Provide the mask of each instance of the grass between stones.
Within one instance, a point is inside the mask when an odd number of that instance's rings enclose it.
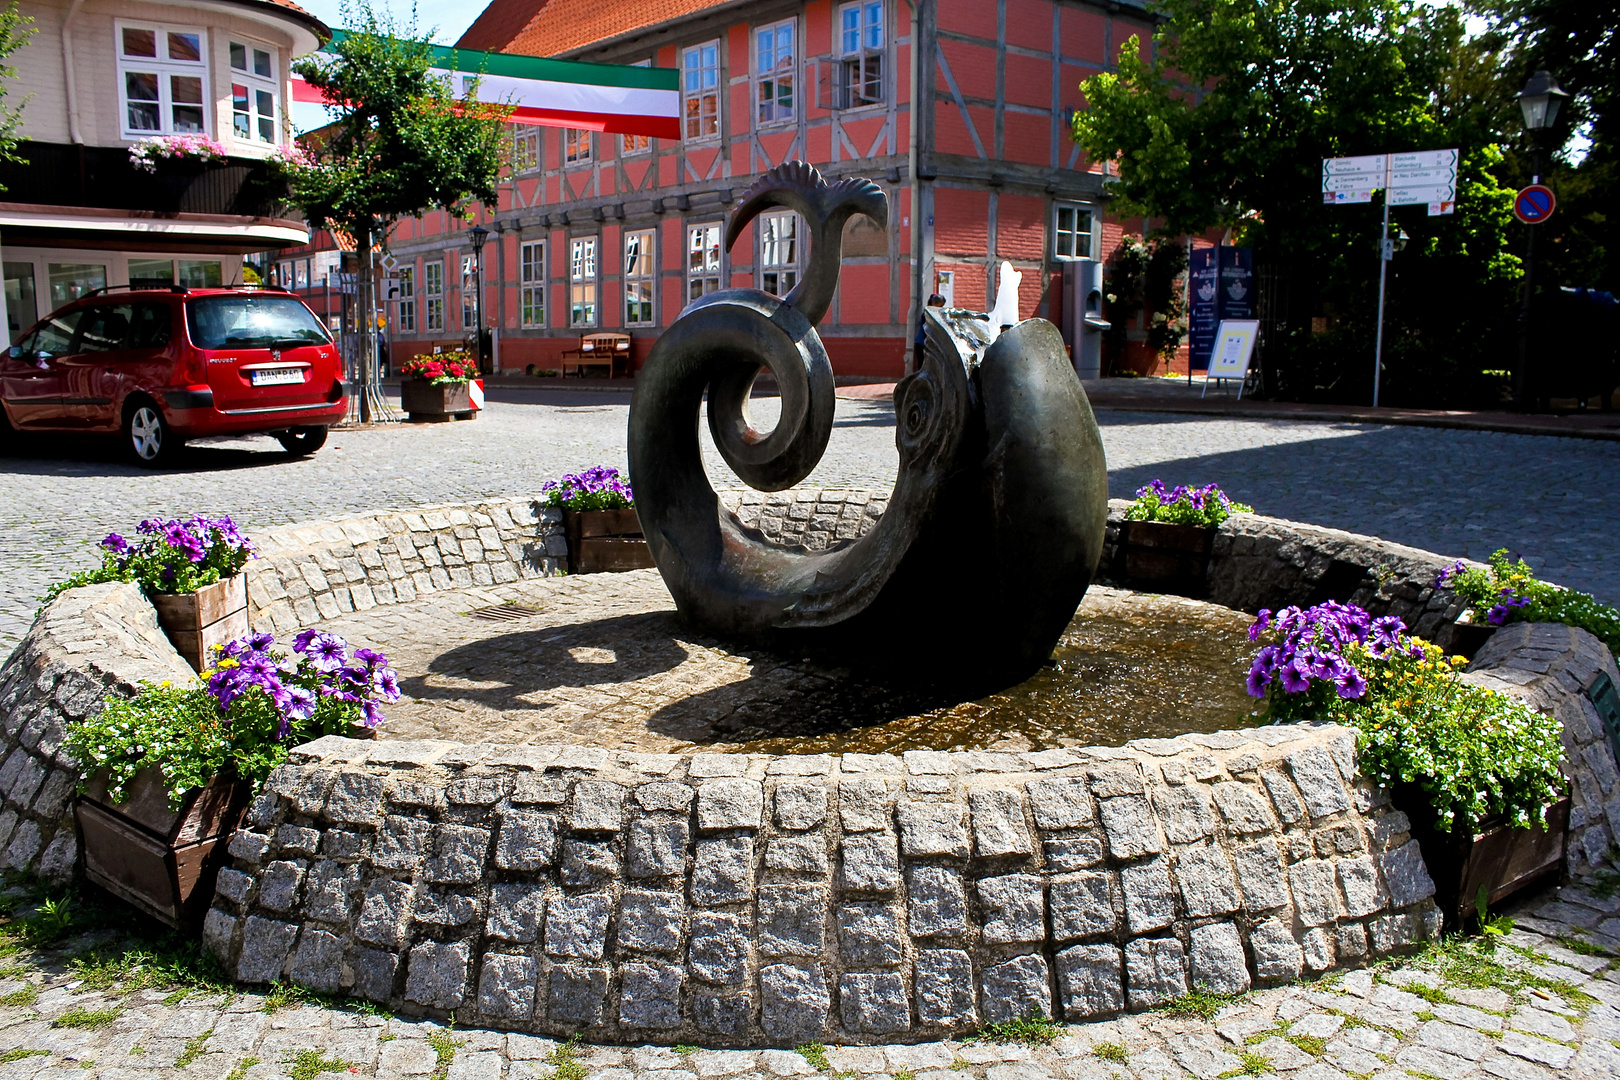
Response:
[[[0,1063],[11,1063],[35,1056],[49,1056],[50,1051],[42,1049],[23,1048],[18,1047],[0,1053]]]
[[[825,1045],[820,1043],[804,1043],[795,1048],[802,1058],[816,1070],[830,1072],[832,1067],[826,1055],[827,1049]]]
[[[1016,1043],[1032,1046],[1042,1046],[1049,1045],[1064,1033],[1066,1027],[1032,1010],[1025,1018],[1008,1020],[987,1025],[964,1041],[969,1044],[977,1042],[986,1042],[999,1044]]]
[[[436,1053],[436,1063],[431,1075],[436,1080],[441,1080],[446,1076],[457,1050],[466,1040],[454,1037],[453,1029],[430,1031],[426,1040]],[[559,1080],[584,1080],[584,1069],[572,1058],[578,1043],[577,1035],[553,1051],[551,1062],[557,1067],[554,1076]],[[564,1059],[578,1070],[577,1074],[572,1072],[565,1073]]]
[[[1110,1043],[1098,1043],[1091,1048],[1094,1056],[1103,1061],[1113,1064],[1126,1065],[1129,1059],[1126,1047],[1122,1044]]]
[[[893,1080],[916,1080],[912,1071],[908,1069],[902,1069],[893,1074]]]
[[[31,1005],[38,999],[39,991],[37,987],[28,985],[19,989],[0,996],[0,1006],[26,1006]]]
[[[51,1027],[91,1030],[103,1028],[113,1023],[123,1012],[122,1008],[88,1009],[76,1007],[61,1015],[51,1022]]]
[[[1222,1007],[1242,1000],[1245,995],[1240,994],[1222,995],[1196,990],[1191,993],[1162,1007],[1160,1011],[1168,1016],[1205,1021],[1211,1021]]]
[[[248,1056],[240,1060],[227,1076],[225,1080],[244,1080],[248,1071],[254,1066],[260,1063],[260,1059],[254,1056]]]
[[[1305,1035],[1286,1035],[1281,1036],[1288,1042],[1314,1057],[1320,1058],[1326,1054],[1326,1040],[1320,1037]]]
[[[566,1041],[556,1046],[547,1060],[554,1067],[553,1080],[586,1080],[587,1070],[583,1063],[579,1062],[576,1055],[580,1042],[579,1034],[575,1034]],[[448,1068],[450,1059],[440,1050],[441,1071],[435,1074],[442,1076],[442,1070]],[[452,1047],[451,1056],[455,1053]],[[460,1045],[459,1041],[454,1045]]]
[[[188,1066],[200,1056],[208,1039],[215,1033],[212,1027],[205,1032],[193,1038],[188,1040],[183,1051],[176,1061],[176,1068],[184,1068]]]
[[[326,1058],[321,1050],[303,1050],[286,1059],[290,1080],[313,1080],[321,1074],[331,1072],[346,1072],[355,1066],[336,1057]]]
[[[1229,1080],[1229,1078],[1246,1075],[1258,1077],[1276,1071],[1270,1058],[1252,1051],[1243,1051],[1239,1058],[1239,1067],[1221,1074],[1218,1080]]]

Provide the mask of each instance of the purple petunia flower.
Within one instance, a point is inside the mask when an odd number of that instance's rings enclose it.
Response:
[[[290,718],[296,720],[306,720],[313,716],[316,705],[316,698],[312,692],[300,686],[290,686],[285,688],[286,702],[282,707],[283,712]]]
[[[294,642],[294,650],[299,653],[307,653],[313,641],[323,633],[319,630],[311,629],[305,629],[296,636]]]
[[[273,647],[275,643],[274,635],[267,632],[257,632],[251,634],[245,639],[249,650],[256,653],[268,653]]]
[[[345,640],[333,634],[323,632],[316,635],[311,641],[307,650],[307,654],[313,664],[318,670],[330,672],[342,667],[347,659],[348,646]]]
[[[384,668],[376,675],[376,687],[385,699],[389,701],[396,701],[401,697],[401,693],[397,673],[391,669]]]
[[[374,728],[380,725],[384,720],[384,715],[381,709],[375,702],[368,700],[362,703],[363,723],[366,728]]]
[[[354,655],[356,660],[365,664],[368,669],[374,669],[387,664],[387,655],[363,647],[356,650]]]
[[[116,533],[111,533],[100,542],[102,547],[117,555],[123,555],[128,553],[130,546],[122,536]]]
[[[1271,626],[1272,609],[1262,608],[1258,612],[1255,620],[1248,629],[1249,638],[1251,642],[1257,641],[1262,633]]]
[[[1347,670],[1336,682],[1338,697],[1346,699],[1359,699],[1366,693],[1367,685],[1365,679],[1356,668],[1347,665]]]
[[[1251,697],[1264,698],[1268,688],[1274,677],[1271,672],[1262,669],[1259,665],[1255,664],[1251,668],[1247,677],[1247,691]]]
[[[1290,663],[1279,668],[1278,674],[1284,690],[1289,693],[1298,693],[1309,689],[1309,680],[1304,672],[1294,664]]]

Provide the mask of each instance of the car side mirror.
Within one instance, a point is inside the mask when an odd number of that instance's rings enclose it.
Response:
[[[24,351],[20,345],[12,345],[7,351],[8,357],[12,359],[19,359],[23,357]]]

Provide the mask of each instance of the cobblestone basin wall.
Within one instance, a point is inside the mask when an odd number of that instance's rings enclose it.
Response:
[[[282,635],[345,612],[386,604],[409,603],[419,595],[442,590],[492,585],[554,574],[566,568],[567,549],[560,511],[542,507],[537,500],[509,500],[348,518],[270,529],[253,535],[261,556],[247,565],[250,623]]]
[[[1600,640],[1585,631],[1560,624],[1519,624],[1510,624],[1495,632],[1473,661],[1464,677],[1479,684],[1517,697],[1537,711],[1556,717],[1562,724],[1566,773],[1571,782],[1571,809],[1566,854],[1570,874],[1579,874],[1601,863],[1620,836],[1620,774],[1603,723],[1585,690],[1603,672],[1619,687],[1620,675],[1614,658]]]
[[[1153,1007],[1200,987],[1227,994],[1385,955],[1438,933],[1433,887],[1406,819],[1355,770],[1353,737],[1341,727],[1307,725],[1136,742],[1117,750],[779,757],[716,754],[642,755],[576,748],[318,740],[273,776],[236,838],[203,934],[241,982],[280,980],[372,999],[404,1013],[456,1014],[457,1022],[617,1041],[790,1046],[800,1041],[911,1041],[1037,1013],[1072,1020]]]
[[[141,681],[190,680],[195,674],[174,649],[158,625],[155,611],[137,585],[112,583],[71,590],[46,606],[0,672],[0,868],[33,872],[56,885],[72,879],[78,858],[78,841],[70,803],[78,780],[77,766],[61,747],[69,724],[99,711],[108,693],[131,696]]]

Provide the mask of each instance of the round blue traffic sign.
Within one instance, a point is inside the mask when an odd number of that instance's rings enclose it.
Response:
[[[1551,216],[1556,206],[1556,199],[1551,189],[1542,184],[1532,184],[1517,192],[1514,202],[1514,214],[1522,222],[1528,224],[1539,224]]]

